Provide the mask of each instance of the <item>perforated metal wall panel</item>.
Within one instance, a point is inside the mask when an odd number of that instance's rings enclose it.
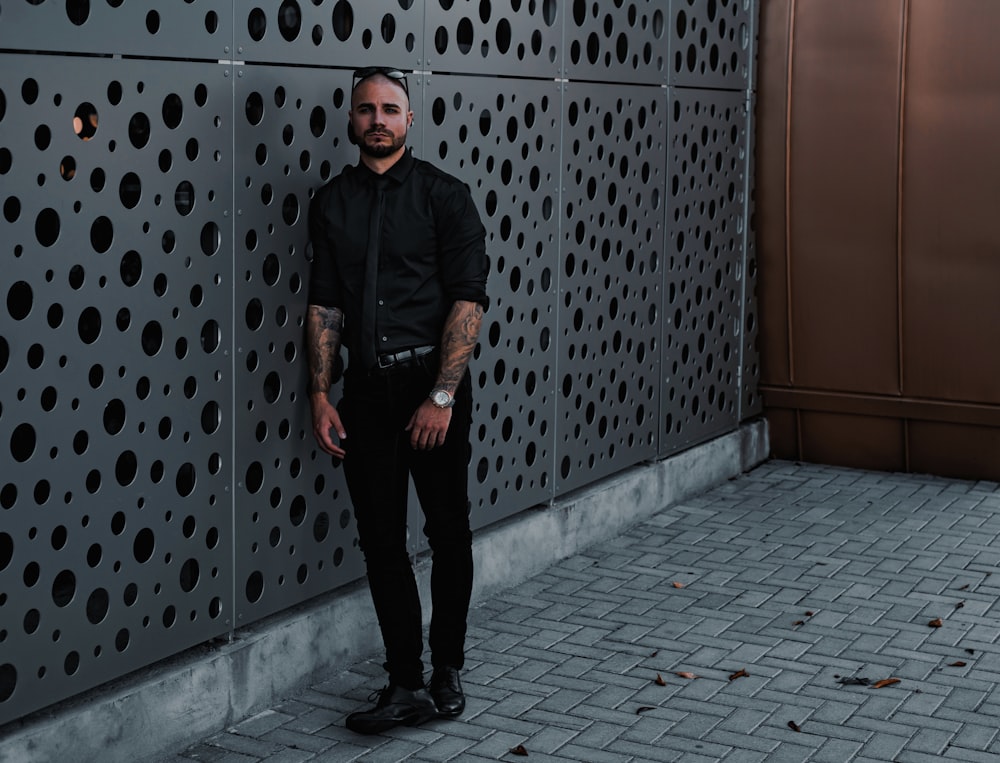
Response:
[[[313,191],[357,159],[357,150],[346,139],[346,110],[349,105],[350,73],[337,70],[297,70],[294,78],[282,67],[243,65],[236,68],[236,135],[235,148],[236,212],[235,294],[236,424],[236,568],[238,621],[249,621],[362,576],[363,562],[356,545],[351,508],[339,463],[318,449],[313,436],[307,393],[307,363],[303,341],[309,276],[307,215]],[[339,383],[331,398],[339,397]]]
[[[749,18],[748,74],[746,79],[747,115],[747,193],[744,214],[745,224],[745,263],[743,283],[743,355],[741,363],[742,391],[740,422],[764,414],[763,400],[759,392],[761,372],[761,359],[757,344],[760,327],[758,304],[756,297],[758,278],[758,258],[756,220],[756,127],[758,68],[755,51],[758,47],[760,31],[760,8],[757,2],[751,2],[747,14]]]
[[[747,185],[748,189],[745,213],[745,258],[744,277],[742,281],[743,303],[742,329],[743,335],[742,359],[740,364],[741,374],[741,407],[739,420],[743,421],[763,414],[763,401],[759,391],[761,364],[757,341],[759,330],[759,313],[755,296],[757,284],[757,248],[755,222],[756,167],[755,163],[756,121],[748,115],[747,144]],[[749,115],[756,114],[756,93],[751,91]]]
[[[670,197],[667,226],[670,238],[667,259],[665,307],[667,324],[662,381],[663,436],[660,455],[678,450],[730,430],[738,423],[742,342],[745,203],[747,162],[746,147],[748,117],[744,93],[679,89],[672,90],[670,109]]]
[[[23,51],[52,51],[82,53],[217,60],[229,58],[233,42],[233,0],[152,0],[145,2],[122,0],[4,0],[0,5],[0,48]],[[63,61],[64,66],[69,67],[71,62]]]
[[[233,415],[230,347],[232,334],[231,233],[224,215],[232,200],[232,86],[220,65],[79,58],[7,55],[0,98],[0,173],[3,179],[3,308],[0,314],[0,671],[0,721],[7,720],[232,630],[232,512],[230,490]]]
[[[416,69],[423,65],[425,3],[421,0],[280,0],[252,0],[235,3],[236,56],[241,60],[249,62],[294,63],[317,67],[353,67],[374,64]]]
[[[751,88],[756,14],[756,3],[751,0],[671,0],[670,40],[669,83],[673,86],[736,89]]]
[[[491,304],[485,316],[480,345],[472,364],[475,406],[470,487],[474,527],[480,527],[550,498],[553,492],[552,467],[555,424],[555,309],[559,243],[559,134],[562,117],[562,95],[559,83],[437,75],[426,77],[424,157],[457,176],[467,178],[488,232],[487,247],[491,263],[489,290]]]
[[[667,84],[668,32],[669,4],[661,0],[634,0],[596,3],[592,0],[573,0],[565,3],[565,42],[564,71],[567,78],[574,80],[653,84]]]
[[[475,395],[470,482],[473,527],[480,528],[637,464],[733,430],[741,418],[759,411],[750,179],[752,45],[743,46],[742,24],[755,13],[749,0],[615,0],[607,3],[541,0],[283,0],[279,2],[0,0],[0,259],[6,270],[0,314],[0,724],[360,578],[363,567],[341,468],[314,445],[306,393],[304,328],[309,270],[306,217],[314,190],[358,157],[344,139],[352,68],[385,63],[407,69],[415,126],[408,139],[415,153],[468,182],[487,229],[491,303],[472,365]],[[410,551],[426,548],[416,502],[411,507]],[[695,42],[694,64],[671,53]]]
[[[426,34],[428,43],[423,68],[438,72],[462,72],[555,78],[559,76],[562,59],[562,5],[554,0],[444,0],[427,0]]]
[[[661,325],[661,298],[667,123],[665,89],[622,85],[580,85],[569,83],[565,94],[563,145],[563,194],[558,306],[557,446],[556,491],[557,495],[656,455]]]

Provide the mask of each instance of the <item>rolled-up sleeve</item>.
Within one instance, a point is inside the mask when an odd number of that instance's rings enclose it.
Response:
[[[457,180],[440,189],[436,219],[438,223],[439,258],[443,288],[446,298],[452,301],[465,301],[476,302],[486,308],[489,303],[486,288],[489,265],[486,249],[486,231],[467,186]]]
[[[325,188],[316,193],[310,204],[308,225],[309,233],[309,242],[312,253],[312,259],[308,295],[309,304],[327,307],[343,308],[341,292],[335,266],[324,208],[327,197]]]

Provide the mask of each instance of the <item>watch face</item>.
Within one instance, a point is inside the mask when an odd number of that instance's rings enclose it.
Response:
[[[441,407],[447,406],[451,400],[451,396],[446,392],[442,390],[434,392],[432,396],[432,402]]]

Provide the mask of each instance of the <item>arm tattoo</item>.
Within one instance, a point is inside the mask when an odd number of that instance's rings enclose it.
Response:
[[[309,305],[307,319],[307,350],[310,375],[309,386],[309,394],[328,393],[331,385],[334,360],[340,347],[344,316],[341,309]]]
[[[453,394],[464,374],[476,345],[481,327],[484,308],[479,303],[468,301],[456,301],[452,307],[446,320],[441,343],[441,361],[435,389],[443,389]]]

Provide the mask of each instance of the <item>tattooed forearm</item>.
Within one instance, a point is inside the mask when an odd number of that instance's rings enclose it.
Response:
[[[453,394],[464,374],[476,345],[482,322],[483,308],[479,303],[467,301],[457,301],[453,306],[446,320],[441,343],[441,358],[440,367],[435,388],[446,390]]]
[[[309,304],[307,318],[307,348],[310,377],[309,394],[327,394],[331,386],[334,361],[340,346],[344,318],[342,310],[338,308],[329,308]]]

